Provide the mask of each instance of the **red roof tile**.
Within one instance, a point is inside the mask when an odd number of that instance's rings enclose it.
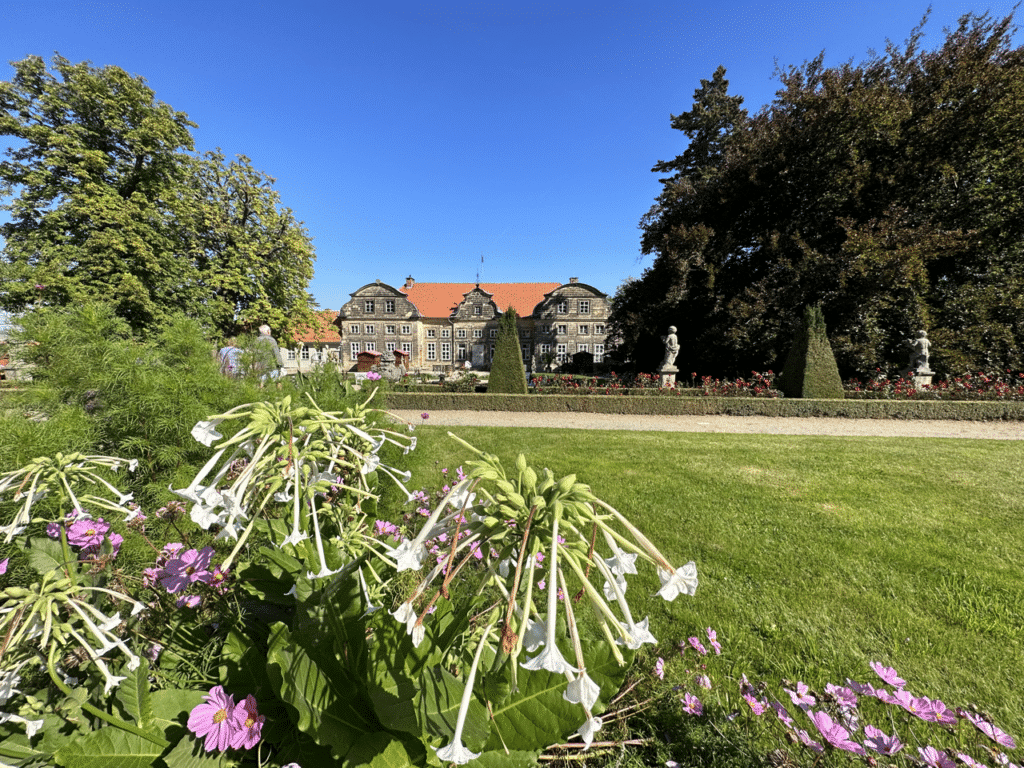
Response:
[[[466,294],[477,287],[477,283],[416,283],[412,287],[400,289],[413,303],[423,317],[446,318],[453,313]],[[482,283],[478,286],[490,295],[501,312],[511,305],[519,316],[529,316],[547,293],[559,287],[561,283]]]
[[[340,335],[338,329],[333,323],[334,319],[338,316],[338,312],[334,310],[324,310],[314,313],[318,325],[298,331],[294,334],[294,340],[302,343],[327,342],[340,343]]]

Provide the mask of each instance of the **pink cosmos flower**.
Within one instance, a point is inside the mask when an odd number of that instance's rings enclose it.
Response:
[[[232,696],[225,693],[222,686],[217,685],[204,698],[204,703],[197,705],[190,713],[187,726],[197,737],[205,737],[205,751],[210,752],[216,749],[222,751],[230,746],[234,730],[233,725],[236,705]]]
[[[743,698],[746,702],[755,716],[760,716],[765,712],[766,706],[766,702],[755,697],[749,694],[743,694]]]
[[[830,683],[825,686],[825,691],[833,696],[841,707],[856,707],[858,700],[857,696],[851,689],[841,686],[837,686]]]
[[[771,708],[775,711],[778,719],[788,727],[791,728],[794,726],[794,721],[784,706],[780,702],[774,701],[770,703]]]
[[[69,526],[67,533],[68,544],[80,548],[99,547],[111,527],[101,519],[95,520],[77,520]]]
[[[927,746],[923,748],[918,747],[918,751],[924,763],[932,768],[955,768],[955,763],[949,755],[943,751],[938,750],[931,746]]]
[[[231,737],[230,744],[231,748],[240,748],[251,749],[260,741],[262,727],[265,721],[265,716],[259,715],[255,698],[251,694],[235,708],[234,719],[235,732]]]
[[[875,751],[882,755],[887,756],[893,755],[900,751],[904,746],[895,732],[891,738],[879,729],[871,725],[867,725],[864,730],[865,740],[865,745]]]
[[[381,379],[381,375],[373,371],[367,373],[366,379],[370,381],[377,381]]]
[[[170,594],[174,594],[196,581],[207,581],[211,575],[208,569],[215,550],[208,546],[199,551],[192,549],[187,550],[179,556],[169,560],[165,567],[165,576],[161,579],[161,583]]]
[[[657,661],[653,670],[653,674],[663,681],[664,678],[664,660],[662,657],[658,657]]]
[[[885,682],[898,688],[902,688],[906,685],[906,681],[898,676],[894,668],[884,666],[879,662],[872,661],[869,665],[874,672]]]
[[[794,731],[801,743],[816,752],[821,753],[824,749],[822,745],[812,739],[806,730],[800,729]]]
[[[1016,749],[1016,743],[1013,738],[994,725],[988,722],[978,715],[968,712],[964,712],[964,716],[982,732],[992,740],[1004,747],[1011,749]]]
[[[970,768],[988,768],[985,764],[979,762],[966,753],[958,752],[957,756],[960,760],[962,762]]]
[[[176,601],[176,607],[196,608],[201,604],[202,598],[197,595],[180,595]]]
[[[815,697],[809,693],[809,688],[804,682],[797,682],[796,691],[785,688],[783,690],[790,695],[793,704],[805,710],[816,703]]]
[[[717,641],[717,634],[715,630],[710,627],[707,627],[706,631],[709,642],[715,651],[716,655],[720,655],[722,650],[721,644]]]
[[[847,686],[856,693],[863,696],[874,696],[877,690],[870,684],[862,684],[851,680],[847,677]]]
[[[866,754],[864,748],[855,742],[851,741],[849,732],[838,723],[834,722],[826,712],[822,711],[809,712],[810,718],[820,733],[831,746],[863,756]]]
[[[697,637],[689,637],[688,641],[691,647],[693,647],[702,657],[708,653],[705,648]]]
[[[701,702],[698,698],[687,692],[682,700],[683,702],[683,710],[689,714],[699,716],[703,714],[703,706]]]
[[[697,684],[706,689],[711,689],[712,686],[710,678],[707,675],[701,674],[696,677]]]
[[[0,575],[6,574],[9,562],[9,558],[4,558],[0,563]]]

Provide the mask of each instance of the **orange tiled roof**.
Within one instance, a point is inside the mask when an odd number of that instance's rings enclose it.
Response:
[[[465,294],[477,287],[477,283],[415,283],[412,287],[399,289],[413,302],[423,317],[448,318],[463,299]],[[519,316],[529,316],[547,293],[559,287],[561,283],[480,283],[479,288],[491,295],[499,310],[503,312],[511,305]]]
[[[340,335],[338,329],[333,323],[338,314],[335,310],[324,310],[314,313],[316,325],[297,331],[293,337],[295,341],[304,343],[325,342],[340,342]]]

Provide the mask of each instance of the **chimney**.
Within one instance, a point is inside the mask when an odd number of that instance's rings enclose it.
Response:
[[[571,277],[570,276],[569,281],[570,284],[574,284],[578,283],[578,277]]]
[[[415,282],[414,278],[410,274],[406,279],[405,283],[403,287],[406,289],[408,289],[414,286]]]

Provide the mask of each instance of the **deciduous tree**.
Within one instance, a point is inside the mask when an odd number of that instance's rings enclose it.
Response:
[[[1013,19],[968,14],[933,52],[919,49],[924,21],[901,47],[893,44],[861,63],[826,68],[822,57],[776,72],[781,85],[774,100],[751,117],[742,112],[720,68],[696,93],[693,108],[672,121],[691,141],[684,154],[653,169],[674,174],[662,179],[663,190],[642,222],[642,252],[656,256],[640,279],[622,287],[613,302],[612,325],[635,360],[655,359],[658,329],[670,322],[679,328],[680,368],[736,375],[778,366],[805,305],[821,305],[840,369],[845,375],[904,365],[903,341],[920,327],[930,330],[933,366],[940,370],[1024,366],[1024,130],[1024,49],[1012,46]]]

